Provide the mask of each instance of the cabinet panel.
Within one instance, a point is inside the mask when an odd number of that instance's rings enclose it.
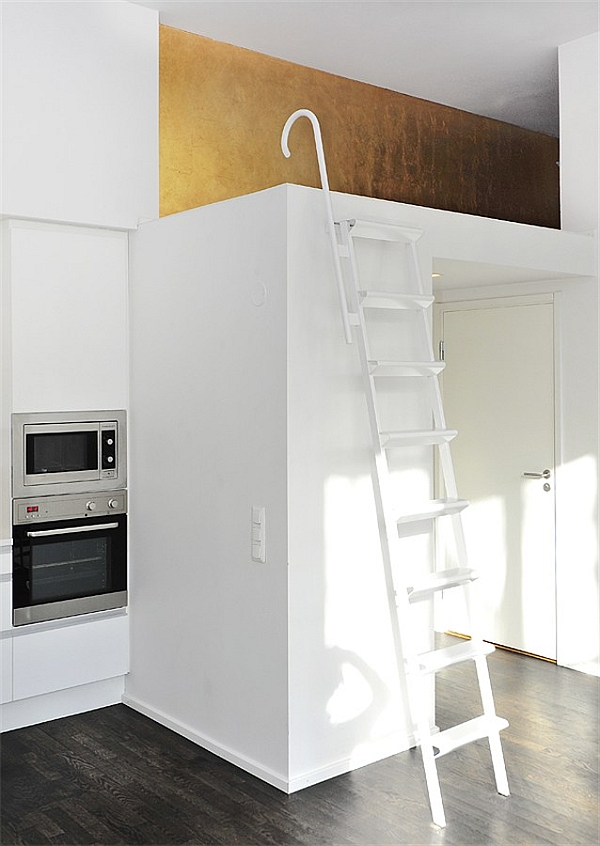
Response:
[[[7,577],[12,575],[12,541],[4,541],[0,540],[0,578],[3,576]]]
[[[116,408],[126,408],[128,383],[127,308],[127,234],[122,232],[12,221],[10,227],[12,307],[13,412]]]
[[[124,616],[104,618],[48,630],[15,635],[13,650],[13,699],[21,699],[121,675],[128,673],[128,617]]]
[[[158,13],[127,2],[16,2],[2,4],[2,76],[1,105],[2,179],[1,212],[6,215],[120,228],[134,228],[140,220],[158,217]]]
[[[0,703],[4,703],[12,701],[12,648],[13,644],[10,638],[0,639]]]
[[[6,631],[12,629],[12,575],[2,574],[0,577],[0,631]]]

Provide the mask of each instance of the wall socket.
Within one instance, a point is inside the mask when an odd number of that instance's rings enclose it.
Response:
[[[265,537],[266,533],[265,526],[265,507],[252,506],[251,513],[251,556],[253,561],[265,563],[266,559],[266,552]]]

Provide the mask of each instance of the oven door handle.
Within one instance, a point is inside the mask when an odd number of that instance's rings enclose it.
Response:
[[[120,523],[115,522],[113,523],[99,524],[95,525],[76,527],[69,527],[49,530],[27,531],[27,537],[33,538],[38,537],[43,537],[60,535],[87,532],[99,531],[118,528]]]

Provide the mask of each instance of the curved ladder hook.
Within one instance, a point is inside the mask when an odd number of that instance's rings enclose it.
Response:
[[[335,232],[335,224],[324,153],[322,138],[319,121],[314,113],[307,109],[299,109],[290,115],[285,124],[282,132],[281,141],[282,152],[287,159],[291,154],[288,145],[289,133],[294,123],[301,117],[307,117],[312,124],[317,156],[322,188],[326,209],[328,227],[333,257],[345,336],[347,344],[352,344],[351,327],[339,254],[338,244]]]

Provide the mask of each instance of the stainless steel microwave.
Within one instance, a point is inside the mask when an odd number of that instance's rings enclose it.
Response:
[[[53,495],[122,489],[126,487],[126,412],[122,410],[12,414],[12,479],[13,497]]]

